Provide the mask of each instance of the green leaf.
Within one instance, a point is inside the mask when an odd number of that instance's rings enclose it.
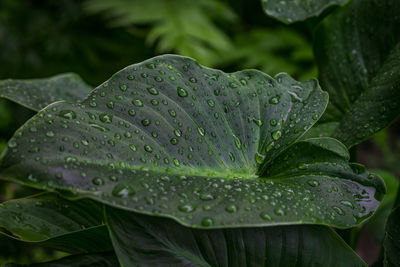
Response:
[[[104,267],[112,267],[119,266],[118,260],[114,253],[108,252],[110,253],[92,254],[82,254],[69,256],[53,261],[49,262],[39,263],[28,265],[10,263],[5,265],[4,267],[16,267],[20,266],[41,267],[49,266],[54,267],[68,267],[72,266],[77,267],[85,267],[89,266]]]
[[[399,226],[400,216],[400,207],[398,207],[392,211],[390,217],[389,215],[388,221],[386,227],[386,234],[383,246],[385,250],[384,255],[384,266],[400,266],[400,253],[399,255],[400,247],[400,230]]]
[[[331,6],[336,5],[340,5],[349,1],[347,0],[261,0],[264,10],[266,14],[275,18],[282,22],[288,24],[308,19],[308,18],[317,16],[321,14],[324,10]]]
[[[107,223],[115,250],[122,266],[149,266],[153,265],[170,266],[287,266],[365,266],[365,264],[335,232],[324,226],[290,226],[228,229],[202,230],[184,227],[169,219],[152,217],[110,208],[106,208]]]
[[[54,194],[41,194],[31,197],[13,200],[0,204],[0,227],[6,229],[1,234],[6,234],[18,240],[26,242],[35,242],[36,244],[71,252],[87,252],[111,250],[112,248],[106,228],[102,222],[103,215],[102,206],[89,200],[73,201],[75,202],[65,200]]]
[[[88,85],[76,74],[70,73],[66,73],[47,78],[26,80],[10,79],[0,81],[0,96],[22,105],[32,110],[37,111],[54,102],[61,100],[65,100],[73,103],[78,102],[85,98],[88,94],[92,87]]]
[[[387,192],[373,216],[367,221],[366,225],[371,231],[375,237],[378,241],[382,241],[384,237],[386,223],[394,205],[398,192],[399,186],[399,182],[397,178],[393,175],[387,172],[383,171],[373,171],[380,175],[383,179],[386,185]]]
[[[397,13],[400,8],[400,2],[396,0],[354,0],[349,5],[330,16],[318,27],[315,37],[315,53],[319,69],[322,87],[329,92],[331,102],[327,110],[326,120],[341,122],[332,136],[342,141],[348,148],[364,140],[383,128],[388,126],[400,113],[400,59],[400,18]]]
[[[315,125],[307,132],[303,135],[302,139],[316,138],[321,137],[327,137],[332,136],[339,123],[337,122],[326,122],[322,123],[319,123]]]
[[[0,165],[2,178],[43,189],[69,192],[70,197],[91,198],[116,207],[142,213],[171,217],[183,224],[195,227],[212,227],[314,223],[347,227],[357,224],[371,214],[377,206],[385,188],[380,178],[365,171],[361,166],[348,164],[348,152],[342,144],[332,138],[312,139],[295,143],[318,119],[326,107],[327,97],[314,80],[302,83],[296,81],[283,73],[274,78],[253,69],[229,74],[201,66],[191,59],[172,55],[167,55],[154,58],[122,70],[96,89],[80,104],[56,103],[43,110],[20,129],[10,141]]]

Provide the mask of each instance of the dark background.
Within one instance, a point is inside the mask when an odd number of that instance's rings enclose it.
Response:
[[[160,54],[173,53],[193,57],[202,64],[227,71],[232,71],[248,68],[257,68],[271,75],[281,72],[286,72],[300,80],[305,80],[318,75],[313,56],[311,21],[288,26],[267,17],[263,12],[259,0],[204,0],[200,1],[186,0],[88,0],[84,1],[72,0],[0,0],[0,79],[13,78],[42,78],[65,72],[75,72],[81,75],[86,82],[95,86],[109,78],[112,74],[126,66]],[[381,169],[400,176],[400,142],[398,136],[400,132],[400,122],[395,122],[389,129],[385,129],[357,148],[358,161],[364,164],[370,169]],[[0,265],[11,260],[23,263],[47,260],[65,255],[63,253],[22,244],[0,236]],[[5,100],[0,100],[0,152],[17,128],[25,122],[33,113],[22,107]],[[367,233],[357,246],[359,254],[369,262],[379,251],[379,241],[374,239],[374,235]],[[0,187],[0,202],[34,193],[34,190],[13,184],[1,182]]]

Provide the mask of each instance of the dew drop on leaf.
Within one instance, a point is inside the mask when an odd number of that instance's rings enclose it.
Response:
[[[178,87],[177,90],[178,95],[181,97],[187,97],[188,95],[188,93],[184,88]]]

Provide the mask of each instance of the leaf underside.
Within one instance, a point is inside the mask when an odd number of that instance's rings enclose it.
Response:
[[[315,40],[315,54],[319,70],[322,88],[328,91],[330,96],[330,103],[324,117],[324,121],[336,121],[340,123],[332,136],[342,142],[348,147],[358,144],[380,130],[388,126],[400,113],[400,54],[400,18],[397,13],[400,8],[400,2],[396,0],[354,0],[348,5],[325,19],[317,28]]]
[[[320,117],[327,105],[327,96],[313,80],[301,83],[282,73],[273,78],[256,70],[247,70],[228,74],[201,66],[191,59],[167,54],[126,68],[98,87],[80,105],[61,102],[48,106],[16,132],[2,158],[0,176],[5,179],[48,190],[55,190],[74,198],[91,198],[112,206],[142,213],[171,217],[183,224],[195,227],[215,227],[315,223],[347,227],[357,224],[374,211],[385,188],[380,178],[365,171],[361,166],[348,163],[348,152],[342,144],[331,138],[310,139],[295,143]]]
[[[203,230],[184,227],[169,219],[142,215],[110,208],[107,208],[106,215],[112,241],[117,255],[122,266],[249,266],[367,266],[337,234],[326,226],[309,225],[227,229]]]
[[[54,194],[45,193],[26,198],[13,200],[0,204],[0,227],[7,230],[3,234],[8,233],[12,237],[18,240],[26,242],[33,242],[38,245],[50,247],[70,252],[89,252],[110,250],[112,249],[107,230],[102,221],[103,217],[103,211],[102,206],[89,200],[69,201],[63,199]]]
[[[65,100],[74,103],[83,100],[88,94],[92,88],[92,87],[86,84],[77,74],[71,73],[65,73],[48,78],[36,79],[9,79],[0,81],[0,97],[7,99],[22,105],[34,111],[38,111],[50,104],[61,100]]]
[[[336,5],[340,5],[345,3],[349,0],[299,0],[295,1],[291,0],[261,0],[264,10],[268,15],[273,17],[287,24],[291,23],[305,20],[311,17],[314,17],[319,15],[326,9],[331,6]]]
[[[56,267],[68,267],[72,266],[77,267],[86,267],[90,266],[103,267],[112,267],[119,266],[118,260],[114,253],[108,252],[109,253],[93,254],[80,254],[68,256],[60,259],[48,262],[32,264],[30,265],[26,265],[16,264],[12,263],[4,265],[4,267],[16,267],[20,266],[41,267],[49,267],[47,266]]]

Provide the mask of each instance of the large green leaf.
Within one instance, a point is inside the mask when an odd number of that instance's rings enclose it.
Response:
[[[152,217],[115,209],[107,208],[106,213],[107,221],[115,251],[122,266],[150,266],[154,265],[163,266],[263,266],[362,266],[366,265],[337,234],[326,226],[289,226],[246,228],[203,230],[184,227],[169,219]]]
[[[11,263],[3,266],[6,267],[29,266],[34,267],[49,267],[47,266],[56,267],[68,267],[72,266],[77,267],[86,267],[90,266],[103,267],[114,267],[119,266],[117,257],[111,252],[106,253],[96,254],[81,254],[69,256],[54,261],[48,262],[39,263],[28,265],[24,265]]]
[[[35,111],[38,111],[48,105],[60,100],[66,100],[73,103],[78,102],[85,98],[88,94],[92,87],[88,85],[76,74],[70,73],[66,73],[47,78],[26,80],[10,79],[0,81],[0,97],[8,99]]]
[[[6,230],[0,233],[11,235],[9,236],[25,242],[34,242],[39,245],[47,246],[71,252],[86,252],[110,250],[112,249],[111,243],[108,237],[107,230],[102,221],[103,215],[102,206],[97,204],[90,200],[70,201],[65,200],[54,194],[42,194],[26,198],[13,200],[0,204],[0,227]]]
[[[273,17],[287,24],[295,22],[304,20],[308,18],[317,16],[321,14],[324,10],[331,6],[335,5],[339,5],[348,2],[348,0],[261,0],[264,10],[268,15]]]
[[[327,111],[326,120],[341,121],[333,136],[349,147],[362,141],[381,129],[389,125],[400,113],[400,55],[400,18],[397,13],[400,8],[400,2],[396,0],[354,0],[347,6],[326,19],[317,29],[315,40],[315,52],[320,73],[322,87],[329,92],[331,101]]]
[[[283,73],[273,78],[254,69],[228,74],[201,66],[191,59],[179,56],[167,55],[154,58],[139,64],[127,67],[97,88],[80,104],[58,103],[48,106],[21,128],[10,141],[1,161],[1,177],[38,188],[68,192],[70,196],[92,198],[113,206],[137,212],[171,217],[186,225],[198,227],[212,227],[306,223],[318,223],[346,227],[359,223],[375,209],[385,188],[380,178],[367,172],[358,165],[348,165],[348,152],[342,144],[331,138],[311,139],[294,144],[318,119],[325,109],[327,98],[314,79],[301,84]]]

